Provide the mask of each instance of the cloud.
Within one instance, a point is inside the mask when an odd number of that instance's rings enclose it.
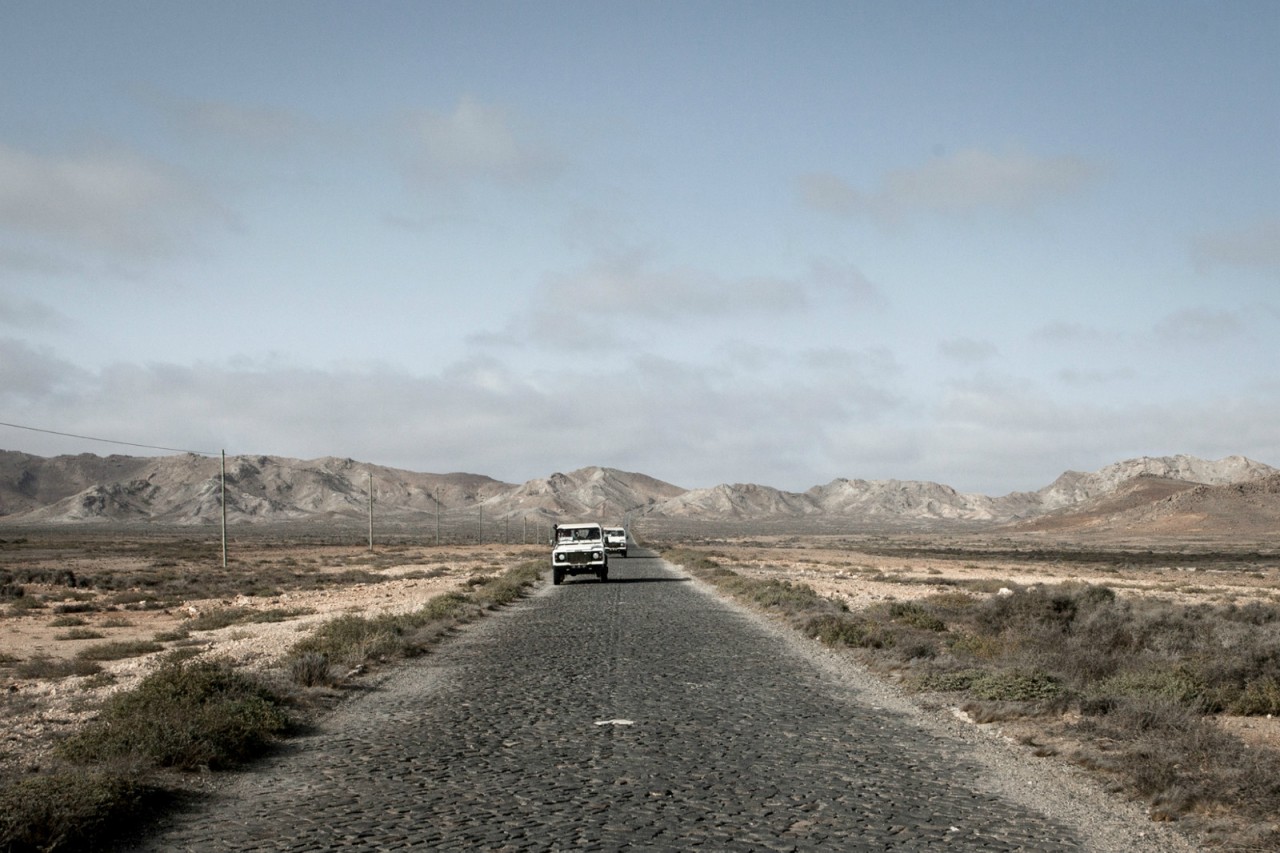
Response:
[[[821,260],[811,264],[804,273],[794,276],[726,276],[707,270],[690,267],[658,267],[647,252],[635,251],[600,258],[580,270],[546,277],[537,290],[533,311],[535,333],[542,339],[562,328],[566,318],[581,316],[584,307],[606,306],[611,317],[626,318],[626,322],[695,323],[753,316],[758,317],[795,315],[814,306],[820,299],[833,296],[864,310],[878,310],[885,302],[883,294],[854,267]]]
[[[224,144],[229,141],[234,143],[262,149],[283,147],[318,132],[319,124],[315,120],[294,111],[259,105],[244,104],[221,100],[202,100],[177,97],[155,88],[140,86],[135,89],[139,98],[169,120],[178,131],[192,138]]]
[[[37,401],[48,401],[67,391],[68,387],[84,378],[87,374],[47,350],[35,348],[23,341],[12,338],[0,338],[0,403],[21,405],[23,409]]]
[[[536,296],[536,310],[542,318],[541,327],[557,327],[568,317],[582,316],[584,304],[591,312],[606,306],[611,315],[632,320],[674,321],[685,319],[693,321],[741,315],[796,311],[807,304],[807,291],[804,282],[768,276],[725,277],[691,267],[656,269],[644,252],[633,252],[599,260],[580,270],[546,278]]]
[[[10,296],[0,293],[0,325],[18,329],[64,329],[68,324],[66,316],[46,303]]]
[[[36,154],[0,144],[0,234],[6,232],[133,259],[170,253],[195,222],[222,214],[195,183],[178,171],[122,150],[97,150],[62,156]]]
[[[997,356],[999,352],[997,347],[989,341],[983,341],[966,338],[955,338],[940,343],[938,349],[940,354],[945,358],[958,363],[973,364],[987,361]]]
[[[1031,336],[1033,340],[1057,344],[1080,345],[1092,345],[1115,342],[1118,338],[1114,333],[1108,332],[1076,322],[1058,321],[1046,325],[1034,331]]]
[[[1155,325],[1154,331],[1156,338],[1165,343],[1179,345],[1190,343],[1208,344],[1229,340],[1240,334],[1246,327],[1237,313],[1203,308],[1196,308],[1179,311],[1168,315]]]
[[[1066,368],[1057,372],[1056,376],[1064,385],[1086,388],[1106,385],[1116,382],[1133,380],[1137,374],[1132,368],[1121,367],[1107,370],[1092,369]]]
[[[1184,452],[1212,458],[1240,452],[1272,465],[1280,461],[1280,441],[1271,427],[1280,417],[1280,384],[1259,384],[1236,396],[1170,398],[1155,404],[1125,399],[1066,402],[1024,382],[989,377],[950,386],[934,401],[905,386],[892,355],[881,350],[822,349],[795,353],[729,351],[707,364],[643,354],[613,368],[593,362],[566,362],[550,376],[521,362],[484,357],[465,358],[427,375],[390,368],[299,367],[274,360],[225,364],[119,364],[91,373],[19,341],[0,339],[0,404],[22,413],[26,425],[150,445],[310,458],[333,455],[425,472],[468,471],[514,482],[595,464],[642,472],[689,488],[748,481],[797,491],[840,477],[931,480],[986,494],[1041,488],[1066,469],[1091,470],[1131,456]],[[43,455],[110,451],[73,439],[0,430],[0,445]],[[759,355],[777,362],[761,371]]]
[[[1266,219],[1236,230],[1201,235],[1193,238],[1191,252],[1193,260],[1199,269],[1223,266],[1246,268],[1268,273],[1280,273],[1280,219]]]
[[[18,399],[28,425],[149,445],[278,454],[304,458],[337,455],[422,471],[468,471],[516,481],[595,463],[639,471],[683,484],[710,486],[722,481],[749,480],[805,489],[827,473],[827,432],[853,419],[868,424],[898,404],[880,352],[821,353],[824,369],[810,369],[807,356],[777,355],[787,363],[765,375],[731,357],[707,365],[645,354],[612,369],[595,363],[566,364],[551,377],[525,365],[486,357],[466,358],[425,376],[387,367],[314,369],[271,362],[226,364],[117,364],[93,374],[80,371],[48,354],[9,341],[0,347],[6,369],[0,376],[0,399]],[[46,437],[21,449],[48,454],[95,451],[70,439]]]
[[[557,175],[564,165],[560,155],[540,140],[509,111],[499,106],[482,103],[469,96],[463,96],[451,112],[418,111],[407,116],[403,128],[410,174],[419,182],[431,187],[457,187],[480,181],[510,187],[539,183]]]
[[[801,203],[821,213],[844,217],[865,217],[886,226],[920,215],[965,216],[985,210],[1022,215],[1045,204],[1080,191],[1098,175],[1097,168],[1075,157],[1039,157],[1020,151],[997,154],[971,148],[946,158],[939,158],[914,169],[887,173],[877,188],[869,192],[858,189],[833,173],[819,172],[802,175],[797,182]]]

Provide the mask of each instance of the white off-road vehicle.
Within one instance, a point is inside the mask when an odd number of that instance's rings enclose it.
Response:
[[[610,553],[620,553],[624,559],[627,555],[627,533],[625,529],[620,527],[605,527],[603,530],[606,551]]]
[[[602,526],[597,523],[572,523],[556,525],[553,529],[552,540],[553,547],[551,556],[553,584],[557,585],[562,583],[566,575],[594,574],[603,582],[607,580],[608,568],[608,558]]]

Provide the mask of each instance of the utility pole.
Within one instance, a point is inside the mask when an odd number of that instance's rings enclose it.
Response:
[[[440,546],[440,511],[439,486],[437,485],[435,489],[436,527],[436,545]]]
[[[222,568],[227,568],[227,531],[226,490],[226,459],[225,448],[221,452],[221,496],[220,500],[221,508],[221,527],[222,549]]]
[[[368,473],[368,547],[371,552],[374,550],[373,533],[373,503],[374,503],[372,474],[370,470]]]

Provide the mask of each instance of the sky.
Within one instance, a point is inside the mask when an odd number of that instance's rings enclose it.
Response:
[[[688,488],[750,482],[798,492],[837,479],[926,480],[992,496],[1044,487],[1066,470],[1091,471],[1134,456],[1241,454],[1280,467],[1280,5],[1272,0],[1120,2],[586,0],[521,2],[7,0],[0,9],[0,423],[0,448],[48,456],[76,453],[151,455],[170,449],[313,458],[333,455],[425,473],[471,472],[514,483],[595,465],[639,472]]]

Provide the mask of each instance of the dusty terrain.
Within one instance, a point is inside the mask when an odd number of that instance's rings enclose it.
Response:
[[[286,564],[292,573],[339,578],[337,584],[316,589],[281,589],[267,596],[232,593],[161,602],[147,599],[139,586],[129,590],[69,590],[58,584],[23,583],[24,598],[42,601],[39,609],[18,608],[11,600],[0,604],[0,714],[5,722],[0,740],[0,771],[38,767],[51,741],[92,717],[98,704],[117,691],[131,687],[157,664],[163,651],[102,661],[100,674],[56,678],[23,676],[23,663],[71,662],[93,646],[159,640],[165,651],[195,646],[205,654],[228,657],[253,670],[267,670],[284,658],[292,645],[320,622],[346,614],[367,616],[414,611],[436,595],[464,588],[470,578],[494,574],[541,554],[543,550],[504,545],[423,547],[397,546],[368,550],[367,546],[258,543],[236,547],[229,574],[251,578]],[[28,548],[0,547],[0,568],[70,570],[84,581],[95,572],[146,580],[158,564],[174,562],[128,540],[86,546],[73,539],[60,548],[55,540]],[[232,610],[260,611],[279,621],[246,621],[208,630],[193,629],[204,618]],[[201,561],[165,567],[191,573],[211,573],[221,558],[213,549]],[[358,583],[341,582],[354,570],[360,573]]]
[[[5,723],[0,740],[0,773],[30,770],[45,762],[51,740],[80,726],[111,693],[129,687],[158,662],[160,651],[101,662],[100,674],[58,677],[23,676],[24,663],[73,660],[87,648],[109,642],[156,641],[166,649],[197,647],[206,654],[230,656],[251,669],[266,670],[281,660],[292,644],[320,621],[349,613],[367,615],[415,610],[435,595],[465,587],[469,580],[545,555],[545,547],[528,545],[425,545],[408,542],[377,546],[269,541],[236,545],[228,572],[221,573],[216,548],[187,546],[183,552],[136,539],[99,537],[90,541],[46,539],[9,539],[0,546],[0,569],[32,573],[70,571],[79,579],[76,587],[47,583],[22,583],[26,606],[16,606],[13,597],[0,602],[0,710]],[[743,574],[802,582],[855,608],[880,601],[903,601],[955,588],[957,581],[978,582],[980,588],[996,594],[1002,586],[1075,581],[1107,585],[1123,596],[1157,596],[1184,602],[1280,601],[1280,559],[1266,541],[1205,541],[1159,545],[1143,542],[1050,544],[1038,539],[950,540],[940,537],[825,537],[787,536],[708,539],[698,543],[724,565]],[[1249,743],[1280,748],[1280,719],[1220,718],[1219,723]],[[191,588],[215,593],[158,600],[145,592],[160,573],[174,583],[185,578],[202,579]],[[277,621],[247,621],[208,630],[196,628],[211,614],[234,609],[272,613]],[[1015,744],[1035,741],[1034,722],[1006,722],[977,728]],[[91,579],[113,578],[110,589],[85,586]],[[959,708],[935,709],[965,719]]]
[[[1081,542],[1046,544],[1037,540],[1001,541],[994,549],[988,540],[960,540],[931,553],[915,555],[916,548],[937,549],[941,543],[927,540],[868,538],[862,541],[785,536],[713,541],[702,546],[716,553],[718,562],[745,576],[801,582],[855,610],[877,602],[912,600],[955,589],[957,581],[973,582],[995,594],[1002,586],[1052,584],[1071,581],[1111,587],[1120,595],[1156,597],[1182,603],[1243,603],[1254,601],[1280,603],[1280,558],[1268,541],[1201,541],[1190,545],[1179,539],[1158,550],[1122,540],[1109,541],[1097,560],[1052,558],[1063,547],[1066,555],[1081,556]],[[1219,716],[1220,724],[1247,742],[1280,749],[1280,718]],[[1025,724],[1007,723],[991,731],[1012,740],[1029,735]],[[1131,554],[1127,563],[1116,554]]]

